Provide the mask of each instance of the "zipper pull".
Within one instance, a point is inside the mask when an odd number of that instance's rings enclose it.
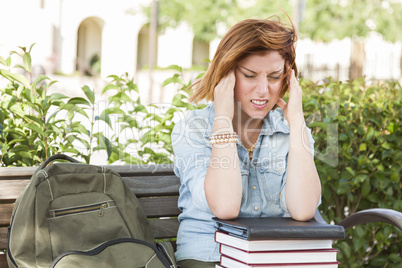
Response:
[[[104,215],[105,208],[107,207],[107,203],[105,203],[101,205],[99,211],[98,215],[99,217],[103,217]]]

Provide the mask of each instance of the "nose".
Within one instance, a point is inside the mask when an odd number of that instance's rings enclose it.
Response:
[[[257,93],[262,96],[266,94],[267,94],[268,90],[268,88],[269,84],[268,79],[264,78],[263,79],[259,79],[257,82],[256,89],[257,89]]]

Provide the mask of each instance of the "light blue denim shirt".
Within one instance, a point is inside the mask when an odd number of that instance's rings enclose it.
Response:
[[[177,237],[177,249],[176,256],[177,260],[191,259],[214,262],[219,260],[219,245],[214,241],[215,223],[210,218],[214,217],[208,205],[204,189],[204,181],[210,160],[212,146],[209,142],[209,137],[212,133],[212,127],[214,119],[214,105],[210,104],[202,110],[192,111],[187,117],[176,124],[172,133],[172,142],[175,156],[174,171],[181,181],[180,194],[178,206],[182,212],[179,216],[180,225]],[[280,108],[269,112],[264,121],[251,162],[248,156],[248,152],[239,140],[237,146],[242,178],[242,199],[239,217],[289,216],[286,205],[285,192],[287,159],[289,148],[289,127]],[[310,144],[313,153],[314,141],[308,128]]]

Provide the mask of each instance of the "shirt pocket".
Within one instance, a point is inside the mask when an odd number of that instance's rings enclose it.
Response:
[[[262,187],[264,191],[263,195],[266,197],[268,203],[274,204],[276,205],[280,204],[280,196],[282,187],[284,183],[284,175],[286,168],[286,163],[285,158],[279,158],[274,160],[265,162],[261,164],[260,168],[261,176],[261,180]]]

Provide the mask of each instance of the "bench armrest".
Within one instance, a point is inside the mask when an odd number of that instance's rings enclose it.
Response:
[[[347,229],[356,225],[361,224],[367,223],[382,222],[391,224],[397,227],[402,231],[402,213],[391,209],[373,208],[375,209],[369,209],[357,212],[349,216],[337,224],[340,225]]]

